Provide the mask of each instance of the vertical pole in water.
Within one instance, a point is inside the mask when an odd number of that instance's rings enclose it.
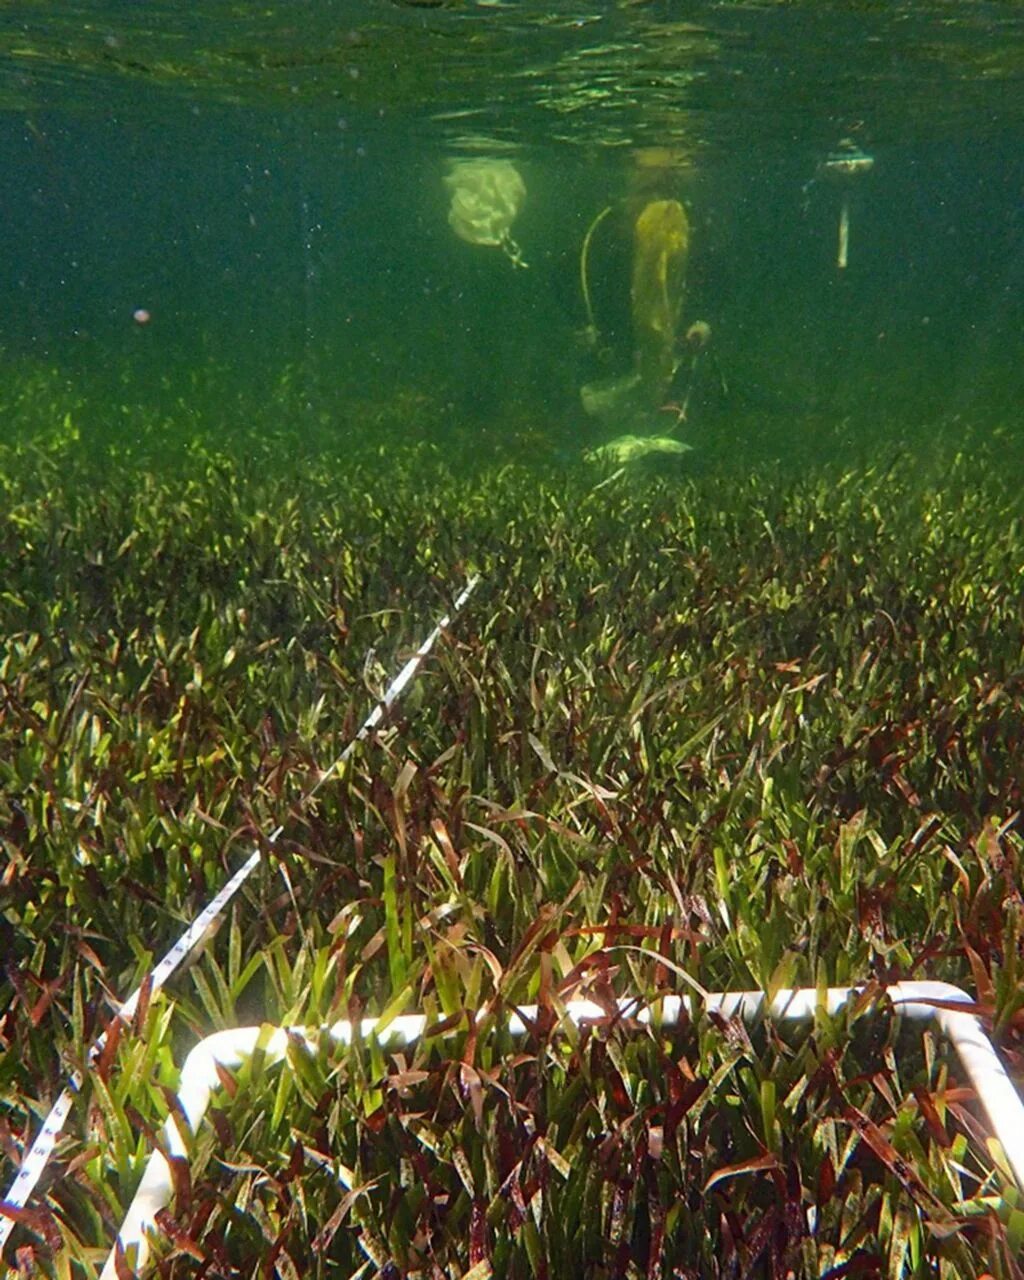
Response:
[[[850,183],[859,175],[870,172],[874,164],[874,158],[859,148],[852,138],[842,138],[835,151],[828,156],[821,166],[820,171],[840,184],[842,197],[839,225],[837,261],[837,268],[844,271],[848,264],[848,255],[850,220]]]
[[[849,225],[850,221],[849,214],[849,199],[845,193],[842,200],[839,227],[837,265],[839,269],[846,269],[848,262]]]

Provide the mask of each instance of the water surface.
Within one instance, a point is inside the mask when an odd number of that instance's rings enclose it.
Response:
[[[1,359],[18,394],[13,430],[66,408],[93,438],[128,440],[157,430],[168,443],[197,431],[278,432],[391,447],[423,436],[456,453],[468,437],[520,455],[570,463],[617,427],[584,414],[580,387],[632,369],[629,285],[632,220],[646,198],[681,199],[693,226],[682,324],[708,322],[714,342],[692,385],[685,360],[671,401],[691,393],[685,425],[666,411],[665,424],[695,446],[691,465],[748,465],[762,456],[811,460],[840,446],[869,455],[896,438],[920,447],[1006,422],[1021,392],[1021,233],[1024,20],[1015,4],[376,3],[233,5],[22,4],[6,7],[0,25],[0,158],[4,171]],[[521,172],[527,196],[513,227],[529,269],[517,270],[498,249],[464,243],[450,229],[444,173],[454,157],[506,158]],[[591,245],[590,278],[600,341],[590,349],[579,340],[588,319],[579,287],[580,245],[594,217],[611,206]],[[822,167],[844,139],[874,161],[871,170],[840,182]],[[844,199],[851,219],[848,267],[837,269],[837,229]]]

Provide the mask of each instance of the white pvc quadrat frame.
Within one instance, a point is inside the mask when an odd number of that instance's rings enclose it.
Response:
[[[977,1094],[1019,1186],[1024,1190],[1024,1105],[975,1013],[973,999],[958,987],[943,982],[921,981],[892,984],[884,990],[899,1015],[915,1021],[930,1022],[952,1042],[966,1075]],[[253,1027],[218,1032],[204,1039],[189,1053],[182,1070],[178,1098],[182,1113],[195,1133],[215,1092],[221,1085],[220,1069],[237,1069],[260,1046],[269,1065],[284,1060],[289,1044],[303,1044],[313,1050],[323,1037],[344,1045],[353,1042],[353,1025],[345,1019],[321,1030]],[[172,1198],[173,1182],[169,1159],[158,1149],[152,1155],[102,1272],[101,1280],[118,1280],[117,1251],[134,1251],[133,1265],[140,1273],[149,1258],[149,1234],[157,1229],[156,1217]],[[856,986],[819,991],[813,988],[780,991],[770,1003],[763,992],[707,993],[703,1008],[726,1017],[739,1017],[749,1022],[763,1015],[782,1021],[810,1020],[819,1009],[833,1016],[860,993]],[[376,1036],[380,1043],[410,1044],[428,1031],[427,1019],[422,1013],[398,1016],[378,1031],[378,1018],[360,1022],[361,1037]],[[575,1024],[606,1019],[607,1009],[588,1000],[568,1002],[565,1016]],[[162,1138],[171,1158],[187,1158],[187,1143],[173,1114],[165,1122]],[[677,995],[661,999],[657,1017],[660,1026],[676,1025],[684,1012],[684,1000]],[[522,1036],[539,1011],[531,1005],[510,1015],[505,1026],[511,1035]],[[653,1021],[652,1011],[630,999],[619,1000],[621,1012],[643,1026]]]

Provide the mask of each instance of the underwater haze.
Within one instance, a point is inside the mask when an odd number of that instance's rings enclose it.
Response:
[[[207,4],[8,4],[0,17],[0,157],[4,171],[0,357],[8,386],[49,387],[54,410],[66,403],[82,436],[124,444],[157,431],[162,449],[208,430],[393,448],[421,439],[471,463],[482,439],[489,454],[567,466],[620,434],[669,435],[693,447],[689,470],[775,458],[806,464],[847,449],[864,458],[898,440],[924,452],[989,426],[1012,431],[1022,387],[1024,20],[1017,5],[994,3],[443,3],[385,0],[247,6]],[[689,244],[675,295],[673,375],[651,394],[640,418],[613,392],[635,372],[638,336],[630,299],[635,217],[650,199],[679,201],[689,220]],[[463,160],[505,162],[524,186],[509,227],[525,267],[501,250],[499,232],[473,243],[452,226],[449,172]],[[698,320],[711,328],[707,348],[691,351],[684,335]],[[11,429],[32,434],[32,407],[20,396]],[[601,412],[587,412],[585,387],[612,388]]]
[[[1019,0],[261,0],[14,0],[0,6],[0,1187],[0,1254],[19,1276],[74,1280],[141,1274],[151,1248],[162,1275],[429,1278],[1022,1280],[1024,1153],[1009,1101],[1024,1083],[1024,11]],[[955,1017],[996,1046],[974,1078],[935,1028],[900,1018],[894,983],[955,983]],[[798,988],[817,992],[813,1023],[740,1023],[705,1004],[709,991],[766,993],[779,1009]],[[341,1020],[337,1043],[247,1032],[203,1085],[183,1083],[219,1032],[254,1025],[320,1029]],[[1006,1114],[988,1115],[974,1085],[1001,1065]],[[421,1013],[424,1035],[385,1053],[385,1035]],[[162,1186],[159,1151],[185,1151]],[[827,1016],[826,987],[857,993]]]

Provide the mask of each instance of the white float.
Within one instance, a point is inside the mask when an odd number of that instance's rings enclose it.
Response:
[[[443,181],[451,193],[448,221],[455,233],[466,242],[477,245],[499,247],[516,267],[527,267],[519,248],[511,234],[511,227],[526,196],[526,186],[520,173],[509,160],[479,157],[453,160]]]

